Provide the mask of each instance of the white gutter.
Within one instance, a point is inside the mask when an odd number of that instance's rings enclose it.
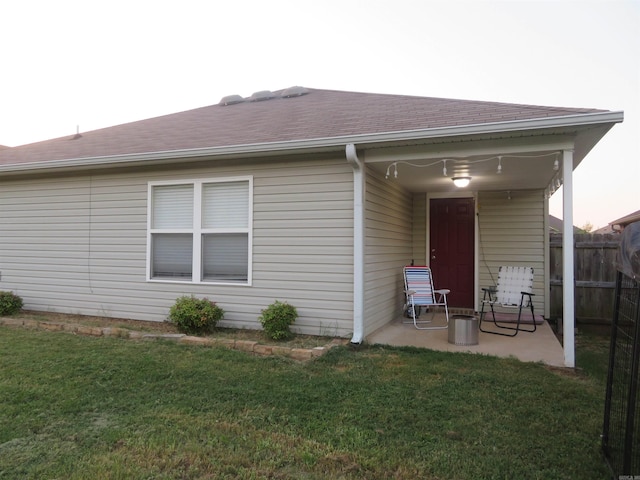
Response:
[[[357,156],[355,145],[352,143],[348,143],[345,149],[346,159],[353,169],[354,189],[354,210],[353,231],[354,251],[353,258],[354,266],[353,273],[354,277],[353,282],[353,334],[351,343],[356,344],[362,343],[364,339],[364,206],[365,184],[364,164]]]
[[[0,172],[23,172],[64,168],[118,166],[129,164],[146,164],[173,160],[177,158],[206,158],[223,156],[254,155],[260,154],[267,155],[285,151],[293,153],[297,150],[302,151],[316,150],[321,151],[341,150],[344,144],[366,144],[373,145],[386,142],[409,141],[443,137],[464,136],[549,128],[575,127],[611,123],[623,122],[623,112],[618,112],[602,112],[524,120],[465,125],[401,131],[276,142],[151,152],[106,156],[19,163],[0,165]]]

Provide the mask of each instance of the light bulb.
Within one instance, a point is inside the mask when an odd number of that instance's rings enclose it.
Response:
[[[468,186],[470,182],[471,178],[472,177],[453,177],[452,179],[456,187],[461,188]]]

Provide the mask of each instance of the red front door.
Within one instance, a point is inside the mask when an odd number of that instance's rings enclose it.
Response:
[[[429,260],[432,271],[436,289],[445,288],[452,290],[447,299],[450,307],[473,308],[474,292],[474,198],[469,198],[430,199],[430,235]]]

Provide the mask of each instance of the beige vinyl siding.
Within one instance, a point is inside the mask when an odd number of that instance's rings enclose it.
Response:
[[[429,265],[426,256],[427,234],[427,227],[426,223],[427,213],[427,196],[423,193],[413,194],[413,213],[412,217],[413,225],[412,231],[413,251],[412,257],[415,265]]]
[[[513,191],[509,201],[506,192],[480,192],[478,198],[479,212],[478,216],[479,228],[479,293],[482,300],[482,288],[495,285],[500,265],[531,266],[534,270],[534,306],[537,314],[543,314],[546,297],[544,286],[545,257],[544,200],[543,191]]]
[[[410,262],[412,257],[412,196],[395,183],[387,181],[369,170],[366,177],[365,235],[365,332],[366,336],[381,327],[399,315],[402,306],[403,290],[402,267]]]
[[[205,166],[184,165],[179,168],[141,169],[96,175],[68,175],[52,178],[0,180],[0,289],[14,291],[24,298],[26,308],[30,309],[157,321],[165,321],[170,307],[179,295],[205,296],[219,303],[226,313],[223,325],[244,328],[259,328],[260,311],[275,300],[287,301],[297,307],[300,316],[293,328],[302,333],[348,336],[353,329],[353,173],[346,160],[326,158],[265,163],[229,162]],[[147,216],[148,181],[233,177],[253,175],[253,286],[146,282]]]

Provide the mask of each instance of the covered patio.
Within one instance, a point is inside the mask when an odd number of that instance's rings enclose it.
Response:
[[[515,337],[507,337],[479,332],[478,345],[456,345],[448,342],[448,330],[417,330],[412,323],[405,323],[407,319],[399,317],[367,337],[367,343],[397,346],[411,346],[440,351],[455,352],[464,352],[496,356],[505,358],[512,357],[524,362],[540,362],[550,366],[561,367],[565,366],[563,347],[546,320],[533,333],[521,332]],[[438,313],[434,319],[434,324],[441,325],[445,323],[444,314]],[[491,328],[489,322],[487,329]]]
[[[401,265],[427,265],[432,269],[436,287],[450,290],[448,306],[478,312],[482,299],[482,288],[496,284],[496,276],[502,266],[530,267],[534,272],[532,293],[536,313],[547,319],[550,314],[550,275],[548,225],[549,207],[548,200],[561,186],[563,209],[563,247],[566,252],[573,250],[573,171],[614,124],[622,120],[620,113],[597,111],[574,111],[567,115],[558,115],[553,109],[544,116],[477,125],[467,132],[462,126],[451,130],[433,129],[431,138],[424,138],[412,145],[371,146],[363,155],[369,168],[383,183],[388,203],[399,203],[397,191],[410,195],[411,218],[402,225],[411,232],[405,239],[408,252],[400,255],[402,245],[393,245],[400,257],[395,267],[399,275]],[[565,255],[562,260],[563,292],[563,345],[545,322],[536,333],[522,333],[513,339],[480,332],[479,345],[462,347],[449,344],[446,331],[421,331],[396,319],[386,325],[374,324],[364,337],[366,342],[396,345],[410,345],[448,351],[469,351],[569,367],[575,367],[573,255]],[[368,261],[370,266],[369,284],[380,275],[378,260],[390,250],[384,243],[391,227],[382,226],[382,219],[368,212]],[[400,306],[401,279],[388,273],[389,291],[393,292],[396,308]],[[402,218],[400,212],[382,212],[387,216]],[[377,203],[369,209],[378,214]],[[376,196],[370,195],[371,203],[379,201]]]

